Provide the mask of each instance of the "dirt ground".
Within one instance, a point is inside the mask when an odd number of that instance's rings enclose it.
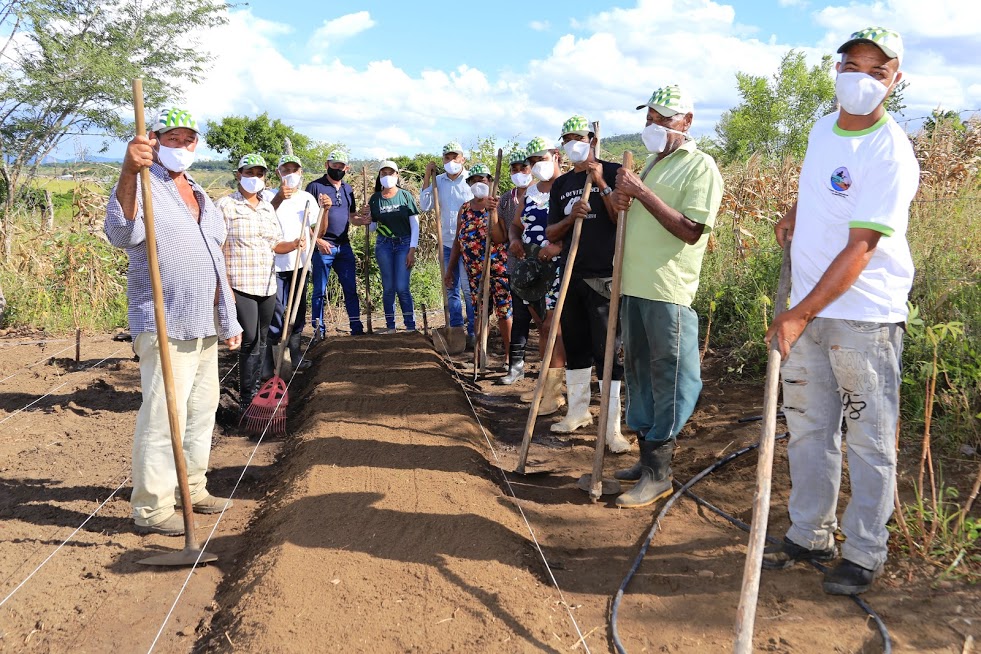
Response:
[[[140,397],[138,368],[129,345],[107,335],[83,339],[80,365],[70,341],[30,344],[34,335],[14,334],[0,342],[0,652],[146,652],[239,651],[471,652],[610,651],[609,603],[651,525],[653,510],[619,511],[609,500],[593,504],[575,483],[591,466],[595,427],[561,439],[547,433],[554,416],[539,421],[529,466],[551,473],[524,477],[511,473],[528,409],[516,397],[533,386],[532,377],[511,388],[495,384],[499,371],[474,385],[466,357],[442,358],[421,334],[331,337],[310,351],[315,365],[292,389],[287,439],[262,442],[208,548],[220,561],[194,570],[150,568],[135,563],[148,555],[181,548],[183,539],[134,534],[129,516],[129,450]],[[745,549],[743,533],[683,498],[665,519],[621,606],[619,632],[628,652],[704,652],[729,650]],[[878,633],[851,600],[823,595],[818,572],[803,568],[763,576],[756,625],[756,650],[778,652],[879,652]],[[962,652],[966,637],[981,638],[981,595],[976,588],[943,581],[894,557],[876,588],[865,597],[889,627],[896,652]],[[676,477],[686,480],[723,454],[757,439],[759,424],[738,424],[737,419],[760,413],[761,393],[756,385],[721,383],[712,360],[705,365],[705,392],[675,456]],[[228,425],[235,397],[225,396],[214,443],[209,488],[216,496],[229,494],[256,446]],[[695,487],[696,492],[748,521],[756,461],[751,453]],[[788,486],[784,446],[778,444],[770,532],[779,535],[785,526]],[[12,596],[7,596],[109,497],[105,505]],[[607,472],[633,462],[634,453],[607,457]],[[197,516],[198,534],[206,538],[216,517]],[[222,357],[221,375],[228,373],[233,357]]]

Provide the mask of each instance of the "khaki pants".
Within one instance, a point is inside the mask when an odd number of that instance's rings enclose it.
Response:
[[[156,333],[141,333],[135,339],[134,350],[140,359],[143,402],[138,413],[134,437],[132,471],[133,490],[131,502],[136,523],[142,526],[156,525],[169,518],[175,511],[177,483],[157,337]],[[220,397],[218,370],[218,337],[189,340],[168,339],[173,370],[177,409],[192,503],[203,499],[207,494],[206,477],[216,413]]]

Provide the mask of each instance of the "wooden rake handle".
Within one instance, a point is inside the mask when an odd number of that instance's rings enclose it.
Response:
[[[560,320],[571,278],[580,240],[583,219],[575,220],[570,243],[570,247],[563,271],[559,292],[551,324],[532,403],[526,423],[519,455],[519,459],[515,471],[519,474],[524,474],[529,449],[543,393],[549,365],[556,341],[559,328]],[[582,201],[587,201],[592,190],[592,182],[587,172],[587,180],[582,193]]]
[[[610,411],[613,367],[616,354],[616,334],[618,322],[622,284],[622,274],[624,257],[627,211],[619,211],[616,229],[613,275],[604,355],[603,374],[601,385],[601,404],[597,437],[595,448],[590,489],[589,493],[592,501],[598,501],[602,495],[602,479],[604,458]],[[623,155],[623,168],[632,169],[633,163],[633,153],[627,150]]]
[[[478,337],[475,349],[474,362],[474,376],[475,382],[479,372],[484,373],[486,368],[488,339],[490,324],[490,313],[489,315],[491,258],[493,243],[492,234],[493,226],[497,223],[498,217],[497,209],[493,209],[489,215],[485,240],[484,258],[481,281],[481,295],[478,310]],[[498,149],[496,164],[495,176],[489,192],[490,197],[496,197],[498,189],[498,182],[501,172],[503,153],[502,149]]]
[[[774,451],[781,357],[778,340],[772,338],[768,353],[764,398],[763,415],[752,522],[735,625],[734,653],[749,654],[753,651],[753,632],[769,512]],[[774,318],[786,309],[791,283],[791,269],[790,246],[789,241],[784,248],[774,312]]]

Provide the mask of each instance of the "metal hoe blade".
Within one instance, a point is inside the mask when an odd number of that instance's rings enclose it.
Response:
[[[602,479],[602,486],[601,491],[602,495],[619,494],[622,490],[620,482],[614,479]],[[581,476],[577,483],[578,488],[586,492],[590,492],[592,485],[592,475],[588,473]]]
[[[210,563],[218,560],[217,556],[196,548],[185,547],[182,551],[163,554],[150,557],[138,561],[139,564],[161,566],[176,566],[181,567],[188,566],[192,566],[198,563]]]

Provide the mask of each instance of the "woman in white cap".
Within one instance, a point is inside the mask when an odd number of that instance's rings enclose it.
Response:
[[[222,213],[226,222],[227,237],[223,247],[226,263],[228,280],[234,294],[238,321],[243,329],[242,346],[239,352],[239,375],[240,407],[243,413],[251,403],[261,381],[262,358],[269,327],[276,304],[275,255],[289,253],[305,246],[303,236],[290,241],[282,241],[283,233],[273,205],[260,197],[268,167],[260,154],[247,154],[240,159],[235,175],[238,184],[235,192],[218,200],[215,205]]]
[[[387,160],[381,162],[375,185],[375,193],[369,198],[367,212],[371,216],[364,215],[359,224],[370,225],[370,229],[376,232],[375,254],[382,280],[383,292],[383,308],[385,313],[386,329],[379,333],[390,333],[396,331],[395,308],[395,299],[397,295],[402,312],[405,329],[411,331],[415,330],[414,305],[410,289],[410,274],[414,265],[419,233],[419,209],[412,195],[398,186],[398,167],[395,162]]]

